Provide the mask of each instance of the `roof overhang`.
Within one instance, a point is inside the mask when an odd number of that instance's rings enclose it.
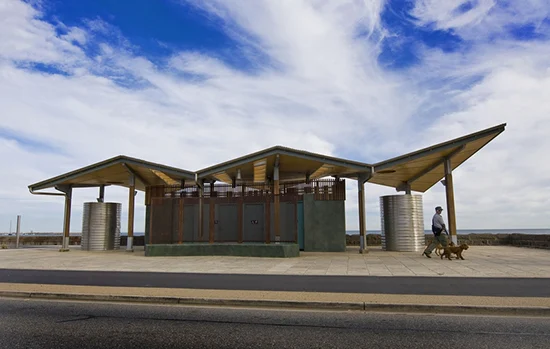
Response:
[[[372,166],[370,164],[327,156],[280,146],[276,146],[203,169],[197,172],[198,178],[207,181],[217,180],[228,183],[238,179],[249,182],[259,182],[271,178],[276,164],[279,166],[279,180],[283,182],[320,178],[330,176],[337,176],[351,178],[356,178],[358,172],[369,172]]]
[[[84,167],[34,184],[29,186],[30,192],[51,188],[74,187],[97,187],[105,185],[114,185],[126,187],[130,187],[132,182],[132,174],[134,179],[135,189],[144,191],[146,186],[155,185],[171,185],[180,184],[182,180],[194,180],[195,176],[193,172],[146,161],[125,156],[118,156],[113,158]]]
[[[445,159],[451,159],[451,168],[454,170],[505,130],[506,123],[426,148],[378,163],[374,165],[374,172],[368,182],[398,188],[402,188],[409,186],[412,191],[424,192],[438,182],[445,176],[444,165]]]
[[[213,182],[218,181],[229,183],[239,180],[258,183],[271,180],[276,166],[279,168],[279,178],[281,182],[311,180],[332,176],[355,179],[364,176],[372,183],[393,187],[399,190],[407,187],[414,191],[425,192],[444,177],[444,160],[451,158],[451,168],[455,169],[505,130],[506,123],[475,133],[371,165],[366,163],[323,155],[280,146],[273,147],[194,172],[124,156],[119,156],[78,169],[28,186],[32,194],[51,194],[34,192],[53,187],[63,192],[68,187],[92,187],[114,185],[129,187],[134,183],[137,190],[145,190],[146,186],[163,185],[179,185],[182,181],[197,182]]]

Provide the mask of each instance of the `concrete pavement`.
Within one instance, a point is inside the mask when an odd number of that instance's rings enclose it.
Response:
[[[9,297],[91,301],[152,303],[169,304],[254,307],[318,309],[397,312],[443,313],[538,316],[550,317],[550,297],[500,297],[401,295],[350,293],[307,292],[290,292],[223,290],[179,289],[128,287],[111,287],[56,285],[0,283],[0,297]]]
[[[0,268],[9,269],[91,270],[114,271],[140,271],[231,274],[302,275],[344,275],[377,276],[505,277],[550,278],[550,250],[529,249],[506,246],[473,246],[464,253],[466,260],[442,260],[434,254],[432,260],[413,252],[383,252],[380,247],[370,247],[368,254],[359,254],[357,247],[351,247],[344,253],[324,253],[302,252],[299,258],[268,258],[213,256],[187,257],[144,257],[143,247],[137,247],[134,253],[128,253],[123,250],[99,252],[81,251],[79,247],[71,246],[71,252],[60,253],[55,245],[42,248],[0,250]]]
[[[379,247],[371,247],[368,254],[359,254],[356,248],[350,248],[345,253],[302,253],[300,257],[287,259],[209,256],[199,257],[144,257],[143,249],[138,247],[133,253],[123,251],[90,252],[71,247],[71,252],[59,253],[56,247],[50,247],[14,250],[0,250],[0,269],[72,270],[93,271],[136,271],[211,274],[305,275],[376,276],[429,276],[441,278],[443,284],[463,277],[486,278],[550,278],[550,251],[501,246],[472,246],[465,254],[466,261],[450,261],[437,258],[428,259],[417,253],[391,252],[382,251]],[[493,297],[452,295],[442,296],[411,294],[396,294],[321,292],[300,292],[174,288],[54,285],[10,283],[8,279],[0,284],[0,296],[126,302],[147,302],[177,304],[197,304],[272,307],[285,307],[387,311],[422,312],[468,312],[492,314],[513,314],[550,316],[550,297]]]

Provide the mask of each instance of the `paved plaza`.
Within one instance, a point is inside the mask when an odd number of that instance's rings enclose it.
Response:
[[[98,271],[143,271],[166,272],[207,273],[317,275],[397,276],[508,277],[550,278],[550,251],[506,246],[472,246],[464,254],[466,260],[442,260],[433,254],[431,259],[421,256],[420,252],[386,252],[379,247],[369,247],[368,254],[359,254],[357,247],[349,247],[346,252],[336,253],[326,253],[302,252],[299,258],[270,258],[211,256],[187,257],[145,257],[143,247],[137,247],[133,253],[122,250],[97,252],[83,251],[77,246],[72,246],[70,252],[59,252],[57,246],[46,246],[29,248],[0,250],[0,268],[7,269],[91,270]]]

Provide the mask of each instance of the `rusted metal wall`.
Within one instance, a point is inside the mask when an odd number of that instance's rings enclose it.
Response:
[[[275,197],[269,184],[253,184],[249,183],[234,187],[223,185],[213,187],[206,185],[202,200],[203,204],[202,222],[199,222],[199,204],[201,200],[196,187],[166,186],[148,187],[146,196],[150,201],[149,234],[148,244],[172,244],[194,242],[261,242],[270,243],[276,241],[275,226]],[[303,195],[309,193],[318,201],[343,201],[345,197],[345,181],[332,179],[315,181],[308,184],[302,182],[282,184],[279,196],[280,208],[280,242],[298,242],[298,202],[302,201]],[[202,223],[202,233],[199,227]]]

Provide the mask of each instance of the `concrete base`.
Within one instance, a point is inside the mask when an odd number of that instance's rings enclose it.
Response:
[[[204,256],[211,255],[234,256],[259,257],[299,257],[299,248],[298,244],[286,243],[275,244],[249,243],[217,243],[213,244],[205,243],[187,243],[182,244],[157,244],[147,245],[145,249],[145,256]]]

